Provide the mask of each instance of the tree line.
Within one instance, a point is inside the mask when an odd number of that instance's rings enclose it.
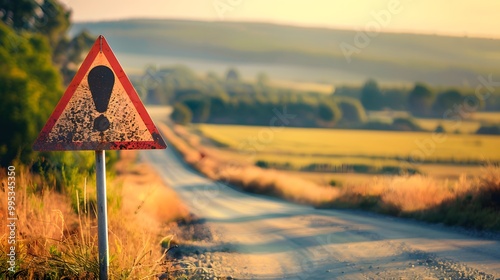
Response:
[[[399,87],[383,88],[372,78],[359,87],[338,87],[330,94],[311,92],[280,88],[271,85],[267,74],[259,73],[253,82],[242,79],[237,69],[231,67],[223,77],[211,72],[204,77],[199,76],[183,65],[160,69],[148,68],[147,74],[135,80],[135,84],[140,90],[148,103],[159,104],[174,104],[173,120],[180,123],[204,123],[258,125],[268,125],[276,110],[286,110],[298,116],[287,125],[296,127],[349,128],[393,130],[422,130],[412,118],[427,118],[450,119],[459,117],[463,119],[471,117],[476,111],[500,111],[500,94],[491,94],[486,102],[471,90],[448,88],[434,88],[422,83],[416,83],[411,87]],[[401,111],[407,112],[410,117],[396,118],[390,123],[367,120],[367,112],[384,110]]]

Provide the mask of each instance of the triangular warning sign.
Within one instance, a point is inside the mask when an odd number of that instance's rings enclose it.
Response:
[[[44,151],[61,150],[116,150],[139,149],[165,149],[166,145],[129,80],[102,34],[96,41],[61,99],[39,135],[33,146],[34,150]]]

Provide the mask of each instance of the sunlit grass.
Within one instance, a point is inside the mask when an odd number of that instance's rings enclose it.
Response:
[[[486,229],[500,230],[500,166],[489,166],[484,168],[480,176],[470,178],[463,176],[457,182],[439,181],[422,175],[387,177],[377,177],[370,182],[359,184],[348,184],[340,188],[340,194],[337,198],[322,207],[360,208],[405,217],[412,217],[433,222],[440,222],[452,225],[456,225]]]
[[[82,180],[77,188],[72,186],[73,193],[62,194],[53,190],[51,183],[30,172],[28,168],[22,165],[16,165],[16,211],[17,216],[16,273],[18,279],[97,279],[99,269],[98,258],[96,209],[93,200],[95,196],[95,186],[92,180]],[[133,159],[126,160],[119,168],[121,175],[112,180],[108,180],[108,201],[124,201],[119,205],[111,204],[108,213],[110,257],[110,279],[150,279],[167,272],[175,270],[172,262],[166,259],[160,242],[169,232],[169,222],[186,217],[189,213],[172,191],[165,188],[161,183],[161,179],[151,171],[145,172],[150,167],[133,165]],[[6,219],[3,215],[7,212],[5,203],[0,203],[0,228],[0,276],[9,274],[6,257],[8,251]],[[7,179],[2,176],[0,198],[6,202],[6,191]],[[137,181],[137,177],[148,181],[148,185]],[[1,173],[7,172],[2,168]]]

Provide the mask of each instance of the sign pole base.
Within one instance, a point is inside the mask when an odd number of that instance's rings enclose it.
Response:
[[[108,280],[109,260],[108,237],[107,206],[106,181],[105,151],[101,150],[99,151],[95,151],[96,167],[96,177],[97,199],[98,236],[99,264],[99,280]]]

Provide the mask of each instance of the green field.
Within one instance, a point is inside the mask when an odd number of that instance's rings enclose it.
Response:
[[[476,168],[481,161],[500,162],[500,136],[441,134],[439,139],[433,133],[423,132],[399,132],[355,130],[340,130],[297,128],[277,128],[273,130],[268,127],[210,125],[197,125],[196,129],[204,136],[224,147],[222,150],[233,152],[241,157],[251,158],[254,162],[260,160],[272,163],[284,164],[288,163],[292,169],[297,170],[311,164],[349,165],[362,164],[378,167],[387,166],[398,166],[411,164],[419,170],[423,169],[425,173],[433,173],[434,169],[442,167],[447,169],[451,166],[464,165],[472,169]],[[434,170],[439,174],[443,170]]]

